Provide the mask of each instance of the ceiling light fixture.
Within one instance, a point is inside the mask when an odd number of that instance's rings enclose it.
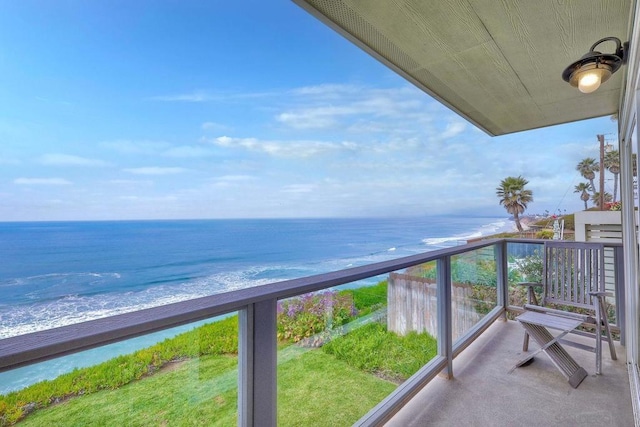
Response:
[[[617,37],[606,37],[593,44],[588,52],[579,59],[567,67],[562,74],[562,78],[573,86],[578,88],[582,93],[591,93],[598,89],[602,83],[606,82],[610,77],[614,73],[626,62],[626,54],[629,48],[629,42],[622,43]],[[616,49],[614,53],[610,54],[606,54],[593,50],[600,44],[607,41],[614,41],[616,44]]]

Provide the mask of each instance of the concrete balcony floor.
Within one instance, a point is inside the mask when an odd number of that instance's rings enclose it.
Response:
[[[624,347],[616,346],[618,360],[612,362],[607,345],[603,342],[603,356],[602,375],[595,375],[595,354],[589,351],[562,344],[572,356],[589,374],[576,389],[572,388],[564,377],[545,354],[539,353],[531,365],[512,370],[517,361],[523,358],[522,346],[523,330],[517,321],[497,321],[489,329],[454,360],[454,379],[435,378],[385,425],[390,426],[565,426],[634,426],[634,420]],[[569,334],[569,340],[592,344],[595,340]],[[529,348],[533,351],[540,347],[532,341]]]

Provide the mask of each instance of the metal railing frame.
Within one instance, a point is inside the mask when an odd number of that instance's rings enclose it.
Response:
[[[380,425],[389,419],[426,384],[439,374],[449,378],[453,377],[453,359],[479,336],[499,317],[506,318],[507,311],[519,309],[509,305],[508,294],[507,247],[508,243],[529,243],[542,244],[541,240],[525,239],[490,239],[383,262],[204,297],[4,339],[0,340],[0,372],[9,370],[116,342],[237,311],[239,316],[238,426],[275,426],[277,422],[277,338],[276,321],[278,300],[321,290],[388,273],[432,261],[437,261],[438,319],[438,350],[434,358],[358,421],[357,425],[365,426]],[[451,286],[451,257],[490,246],[494,247],[497,270],[497,306],[454,343],[452,337]],[[622,245],[610,244],[614,249],[616,263],[616,296],[617,322],[621,327],[621,335],[624,340],[624,310]]]

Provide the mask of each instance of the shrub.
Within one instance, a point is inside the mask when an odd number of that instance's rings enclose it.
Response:
[[[553,230],[545,229],[537,232],[536,231],[535,238],[540,239],[546,239],[548,240],[553,239],[554,234]]]
[[[353,296],[349,293],[339,293],[332,291],[317,293],[311,293],[301,296],[279,301],[277,319],[278,338],[283,341],[297,342],[326,330],[330,330],[336,327],[344,325],[349,320],[357,314],[353,301]]]
[[[605,210],[616,211],[621,211],[621,202],[619,201],[615,202],[609,202],[604,204],[604,206]]]
[[[452,282],[465,284],[491,286],[495,287],[497,282],[496,264],[494,260],[490,259],[471,259],[457,258],[452,261],[451,268],[451,274]],[[436,268],[423,271],[423,277],[427,279],[436,280],[437,271]]]
[[[540,283],[542,282],[543,266],[543,261],[542,256],[539,250],[535,250],[534,254],[515,261],[516,268],[521,275],[523,281]]]

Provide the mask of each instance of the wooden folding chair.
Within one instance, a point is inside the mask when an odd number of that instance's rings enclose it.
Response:
[[[528,287],[528,302],[525,306],[526,310],[544,314],[546,316],[536,316],[536,326],[554,328],[558,317],[577,320],[575,326],[588,325],[594,326],[595,333],[574,330],[570,331],[595,337],[596,373],[601,374],[602,340],[608,341],[612,360],[617,359],[607,317],[604,272],[604,245],[600,243],[584,242],[549,241],[544,243],[543,266],[543,283],[522,283]],[[539,304],[535,295],[534,288],[542,286],[542,298]],[[523,350],[528,352],[529,336],[526,326]],[[525,327],[526,318],[519,319]]]

